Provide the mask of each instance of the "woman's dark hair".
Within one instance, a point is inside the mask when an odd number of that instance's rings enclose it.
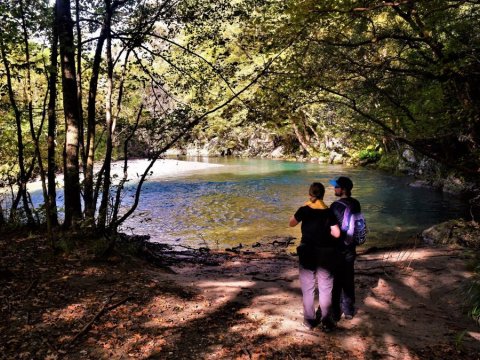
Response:
[[[325,188],[324,187],[321,183],[317,182],[315,182],[311,184],[309,190],[309,195],[317,200],[317,199],[322,200],[324,196],[325,192]]]

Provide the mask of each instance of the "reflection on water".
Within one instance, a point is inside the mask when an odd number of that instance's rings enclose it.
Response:
[[[329,179],[342,174],[350,176],[354,183],[353,196],[360,200],[370,231],[368,245],[386,245],[401,241],[431,225],[450,218],[459,217],[468,217],[468,205],[454,197],[427,189],[408,187],[408,179],[391,176],[378,171],[331,165],[252,159],[210,159],[209,162],[219,162],[226,166],[196,171],[195,175],[171,176],[161,180],[144,184],[139,210],[124,226],[124,230],[131,228],[136,234],[149,234],[153,241],[188,244],[194,246],[205,245],[222,248],[241,243],[245,245],[256,243],[263,237],[292,235],[300,238],[300,228],[288,228],[288,219],[307,199],[309,183],[319,181],[327,186],[325,200],[328,205],[335,200],[332,187],[327,185]]]

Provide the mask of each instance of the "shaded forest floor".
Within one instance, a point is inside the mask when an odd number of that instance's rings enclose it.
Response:
[[[325,334],[318,330],[308,331],[301,326],[302,310],[296,258],[283,249],[263,247],[242,253],[212,253],[220,265],[210,266],[184,262],[162,268],[138,259],[117,255],[104,262],[93,261],[87,254],[79,252],[53,257],[45,240],[38,236],[12,236],[0,238],[0,359],[289,359],[480,359],[480,329],[465,313],[462,289],[471,275],[466,269],[467,251],[458,248],[436,247],[379,251],[361,255],[357,262],[357,296],[358,312],[352,321],[342,319],[333,333]]]

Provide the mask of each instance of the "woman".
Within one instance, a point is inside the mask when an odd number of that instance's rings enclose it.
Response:
[[[299,257],[299,275],[303,297],[304,317],[303,325],[309,329],[313,329],[318,323],[315,312],[315,285],[318,281],[319,299],[319,305],[321,312],[321,323],[323,332],[330,332],[335,327],[331,314],[333,279],[333,274],[337,261],[336,239],[341,235],[337,220],[332,211],[322,202],[325,191],[324,185],[316,182],[311,184],[309,191],[310,200],[297,210],[290,220],[289,224],[292,228],[301,222],[302,240],[297,250]]]

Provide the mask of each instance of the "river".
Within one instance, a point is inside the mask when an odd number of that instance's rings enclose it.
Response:
[[[335,200],[332,188],[327,181],[338,175],[347,175],[354,181],[352,195],[360,201],[369,229],[369,236],[365,246],[387,246],[407,241],[413,242],[414,236],[433,224],[452,218],[462,217],[468,218],[468,204],[454,196],[429,189],[410,186],[411,178],[390,175],[376,170],[335,165],[256,159],[198,158],[188,158],[189,161],[204,161],[221,165],[188,173],[169,175],[151,180],[144,185],[140,204],[134,216],[124,224],[122,231],[150,235],[152,241],[193,246],[207,246],[211,248],[225,248],[241,244],[249,246],[267,237],[278,236],[293,236],[300,239],[300,227],[288,228],[288,218],[308,199],[308,186],[315,181],[321,181],[326,187],[325,203],[329,204]]]

